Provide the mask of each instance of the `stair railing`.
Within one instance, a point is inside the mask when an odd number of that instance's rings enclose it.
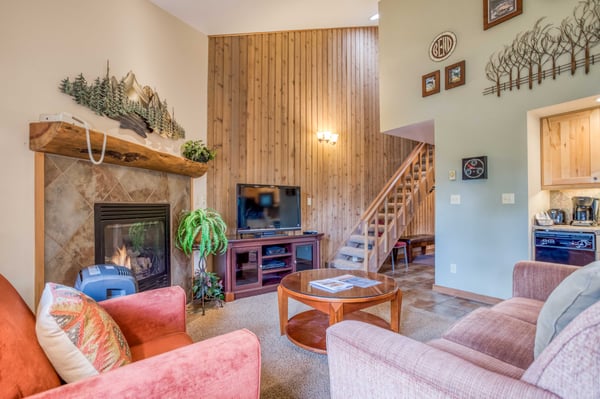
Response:
[[[425,143],[419,143],[395,173],[388,181],[351,231],[351,234],[362,235],[365,242],[362,269],[366,271],[376,271],[380,268],[409,223],[419,203],[424,200],[434,183],[434,166],[433,147]],[[370,239],[374,241],[371,249],[368,244]],[[336,254],[336,256],[340,249],[346,243],[342,243]]]

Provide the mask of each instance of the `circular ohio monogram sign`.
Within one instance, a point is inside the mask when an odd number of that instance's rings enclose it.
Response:
[[[441,33],[435,37],[430,46],[429,51],[429,55],[432,60],[436,62],[442,61],[448,58],[456,48],[457,41],[454,33],[449,31]]]

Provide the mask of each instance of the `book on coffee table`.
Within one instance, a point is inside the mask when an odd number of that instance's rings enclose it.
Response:
[[[337,292],[353,288],[353,285],[338,280],[334,278],[328,278],[330,279],[315,280],[310,282],[310,285],[316,288],[325,290],[331,292]]]
[[[367,288],[381,283],[381,281],[374,280],[347,274],[335,278],[338,280],[350,284],[357,287],[363,288]]]
[[[337,292],[353,288],[354,287],[366,288],[382,283],[379,281],[355,276],[348,274],[332,278],[320,280],[315,280],[310,282],[311,286],[331,292]]]

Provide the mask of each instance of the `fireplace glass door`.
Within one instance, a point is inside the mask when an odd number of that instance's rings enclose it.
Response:
[[[170,285],[169,216],[169,204],[96,204],[95,213],[96,263],[118,265],[128,267],[137,280],[139,291],[163,287]]]

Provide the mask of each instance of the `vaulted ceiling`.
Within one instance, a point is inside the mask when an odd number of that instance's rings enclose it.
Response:
[[[201,32],[210,35],[220,35],[242,33],[342,27],[367,26],[377,25],[377,21],[371,21],[370,17],[378,12],[378,0],[149,0],[154,4],[185,22]]]

